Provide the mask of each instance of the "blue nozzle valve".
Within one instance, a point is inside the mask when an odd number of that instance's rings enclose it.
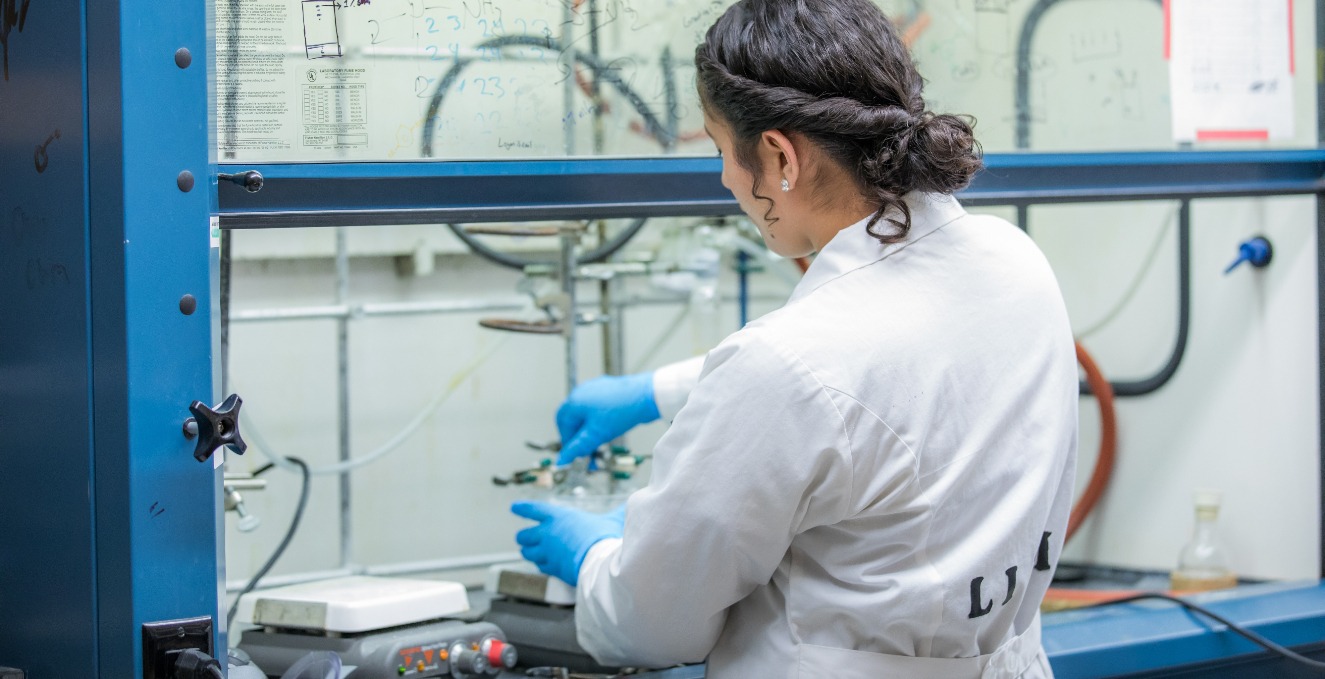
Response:
[[[1244,262],[1250,263],[1255,268],[1264,268],[1272,261],[1273,251],[1270,241],[1262,236],[1256,236],[1243,242],[1239,246],[1239,253],[1237,259],[1227,267],[1224,273],[1227,275]]]

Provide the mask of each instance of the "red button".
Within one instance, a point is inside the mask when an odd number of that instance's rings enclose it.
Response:
[[[504,666],[502,657],[502,653],[506,646],[504,642],[492,638],[489,642],[487,652],[487,658],[491,665],[499,668]]]

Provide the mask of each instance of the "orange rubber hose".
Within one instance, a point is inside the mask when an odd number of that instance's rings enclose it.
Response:
[[[1101,438],[1099,452],[1090,481],[1071,512],[1064,542],[1071,539],[1098,503],[1109,483],[1115,465],[1117,444],[1116,420],[1113,389],[1101,373],[1093,359],[1079,341],[1075,343],[1077,358],[1085,374],[1086,380],[1098,402],[1101,422]]]
[[[1101,438],[1099,452],[1090,481],[1071,511],[1065,539],[1065,543],[1072,538],[1098,503],[1109,483],[1115,465],[1117,444],[1116,419],[1113,390],[1079,340],[1075,345],[1078,362],[1082,367],[1087,382],[1097,399],[1101,421]],[[1096,605],[1131,596],[1140,592],[1132,590],[1082,590],[1055,588],[1051,587],[1046,593],[1041,610],[1058,610]]]

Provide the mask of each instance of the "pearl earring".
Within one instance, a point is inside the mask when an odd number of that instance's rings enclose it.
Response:
[[[785,192],[789,192],[791,189],[788,179],[784,178],[781,181],[781,191]]]

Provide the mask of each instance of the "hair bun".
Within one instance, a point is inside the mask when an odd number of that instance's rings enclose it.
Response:
[[[951,193],[966,187],[983,165],[981,148],[973,133],[974,120],[968,116],[959,116],[947,114],[935,114],[928,111],[918,117],[909,149],[909,164],[914,175],[915,188],[927,192]]]
[[[850,173],[862,196],[877,208],[867,228],[884,243],[903,240],[910,226],[910,211],[902,196],[912,191],[951,193],[967,185],[982,164],[979,146],[974,139],[971,119],[928,112],[922,94],[924,83],[904,42],[878,6],[870,0],[797,1],[775,0],[738,0],[718,18],[694,53],[702,109],[730,126],[735,161],[755,175],[750,194],[769,205],[765,218],[771,217],[775,200],[760,193],[761,162],[756,151],[760,135],[770,129],[804,134],[837,165]],[[881,221],[895,227],[891,234],[874,231]]]

